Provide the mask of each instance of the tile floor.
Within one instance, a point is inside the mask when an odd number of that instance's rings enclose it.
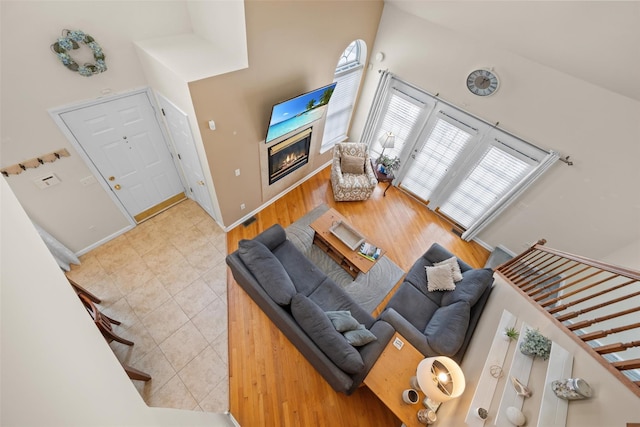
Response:
[[[74,266],[68,276],[103,300],[98,309],[123,323],[114,327],[114,333],[136,342],[132,348],[115,341],[109,344],[120,361],[150,374],[153,380],[147,382],[131,381],[149,406],[216,412],[228,411],[228,365],[226,271],[226,236],[222,229],[193,200],[186,200],[141,224],[128,232],[82,256],[80,266]]]

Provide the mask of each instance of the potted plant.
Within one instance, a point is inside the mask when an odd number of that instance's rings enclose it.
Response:
[[[519,337],[519,332],[513,327],[506,327],[504,331],[504,335],[507,340],[517,340]]]
[[[389,156],[384,154],[380,156],[377,162],[380,166],[380,172],[387,174],[391,174],[400,167],[400,159],[396,156]]]
[[[541,334],[538,330],[527,329],[525,336],[520,345],[520,350],[523,354],[533,356],[533,357],[537,356],[546,361],[549,357],[552,343],[550,339]]]

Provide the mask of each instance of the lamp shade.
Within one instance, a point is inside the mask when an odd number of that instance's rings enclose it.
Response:
[[[423,359],[418,365],[416,374],[419,387],[428,398],[436,402],[444,402],[458,397],[464,392],[465,386],[465,380],[464,375],[461,369],[455,361],[448,357],[441,356]]]
[[[395,142],[395,135],[391,132],[385,132],[378,140],[381,145],[383,149],[390,148],[394,148]]]

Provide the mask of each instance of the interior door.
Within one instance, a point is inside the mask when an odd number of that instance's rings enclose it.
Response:
[[[185,178],[187,182],[188,196],[196,201],[210,216],[214,217],[213,208],[209,191],[207,187],[200,161],[195,145],[195,143],[188,120],[188,116],[167,99],[158,94],[158,100],[163,112],[167,126],[177,152],[178,162],[182,169]]]
[[[60,117],[103,177],[129,214],[138,222],[143,220],[172,204],[184,198],[184,190],[150,101],[146,93],[142,92],[61,113]]]

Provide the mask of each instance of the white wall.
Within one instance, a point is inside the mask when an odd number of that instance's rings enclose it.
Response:
[[[48,109],[104,96],[103,92],[118,93],[146,86],[147,82],[134,49],[133,41],[155,37],[191,32],[189,15],[184,1],[142,1],[138,2],[88,1],[4,1],[0,3],[0,32],[2,47],[1,75],[0,166],[6,166],[62,148],[67,148],[72,156],[7,178],[9,183],[29,215],[52,235],[75,251],[80,251],[129,225],[128,221],[116,207],[100,185],[82,186],[79,180],[92,174],[46,112]],[[104,50],[108,71],[91,77],[84,77],[65,68],[51,51],[49,47],[65,28],[82,30],[94,37]],[[63,181],[57,186],[42,190],[36,188],[31,179],[54,172]]]
[[[1,217],[1,274],[2,294],[0,315],[1,323],[1,390],[0,424],[4,426],[175,426],[231,426],[230,417],[220,414],[153,408],[147,407],[110,348],[90,318],[11,190],[5,179],[0,179]]]
[[[384,62],[373,62],[374,69],[386,69],[406,80],[492,123],[500,121],[500,127],[546,149],[551,149],[570,156],[575,165],[571,167],[558,163],[497,220],[480,234],[479,239],[492,246],[501,244],[518,253],[540,238],[546,238],[550,247],[598,259],[610,255],[640,239],[640,193],[637,189],[640,171],[636,164],[640,154],[640,103],[496,47],[479,35],[472,38],[436,25],[402,11],[390,4],[386,4],[371,55],[384,51]],[[474,96],[466,89],[465,81],[469,72],[480,67],[494,67],[501,80],[501,87],[495,95],[485,98]],[[355,137],[362,129],[379,76],[377,72],[369,72],[367,77],[352,129]],[[616,31],[603,20],[593,24],[601,31]],[[571,33],[571,22],[566,22],[566,32]],[[460,5],[460,13],[465,13],[463,3],[453,3]]]

